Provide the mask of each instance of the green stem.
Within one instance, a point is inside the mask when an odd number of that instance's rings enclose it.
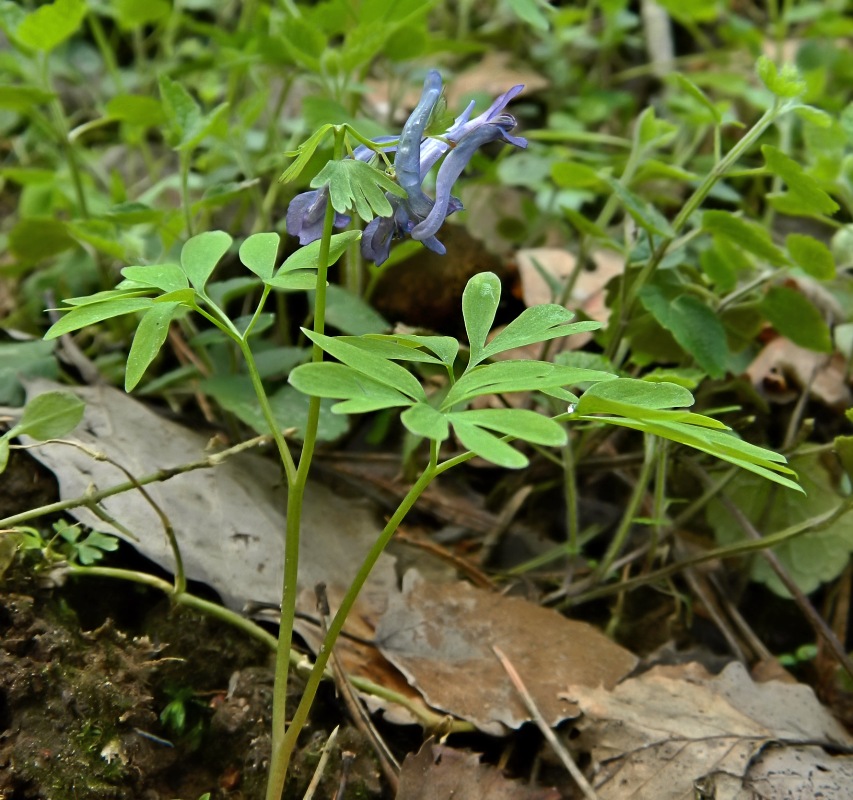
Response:
[[[185,150],[179,151],[180,175],[181,201],[184,212],[186,233],[188,237],[194,236],[194,227],[192,211],[189,196],[189,178],[191,155],[191,151]]]
[[[262,413],[276,444],[285,472],[289,486],[295,481],[297,472],[294,462],[279,425],[276,420],[248,342],[245,338],[242,337],[236,340],[246,365],[252,385],[261,408]]]
[[[840,503],[834,509],[764,537],[759,540],[746,540],[733,545],[714,548],[670,564],[655,571],[611,585],[600,586],[568,599],[563,606],[574,606],[619,592],[628,592],[645,585],[653,584],[685,569],[712,561],[747,555],[783,544],[806,533],[812,533],[823,529],[853,509],[853,495]]]
[[[572,562],[579,553],[579,514],[577,498],[577,488],[574,446],[570,435],[567,442],[561,449],[563,478],[563,490],[566,509],[567,542]]]
[[[343,598],[339,607],[330,624],[314,666],[304,689],[302,697],[284,737],[277,743],[278,747],[273,753],[273,762],[279,770],[274,786],[267,793],[267,800],[279,800],[284,786],[285,773],[299,734],[304,726],[325,669],[335,643],[360,592],[375,564],[406,515],[426,488],[436,475],[437,444],[432,442],[430,463],[403,499],[369,552]]]
[[[125,89],[114,54],[113,49],[107,39],[106,34],[99,18],[94,12],[90,12],[87,17],[90,29],[107,71],[113,82],[116,92],[123,93]]]
[[[112,496],[124,493],[154,482],[162,482],[178,475],[198,469],[213,468],[232,455],[250,449],[269,440],[267,436],[259,436],[234,446],[229,449],[196,461],[174,467],[162,469],[136,479],[123,482],[107,488],[32,509],[0,520],[0,528],[12,528],[40,517],[83,506],[88,506]],[[12,447],[18,450],[18,445]]]
[[[69,138],[70,126],[65,112],[51,81],[47,54],[40,54],[40,65],[43,87],[54,96],[50,103],[50,110],[52,117],[52,126],[66,161],[72,181],[80,215],[84,219],[88,219],[89,215],[82,179],[75,148]]]
[[[138,571],[116,568],[92,566],[82,566],[71,564],[66,568],[71,575],[120,579],[148,586],[169,595],[174,603],[197,611],[226,623],[240,630],[274,650],[277,642],[275,637],[254,622],[220,605],[183,591],[176,591],[173,585],[158,577]],[[291,656],[295,663],[304,657],[300,654],[294,652]]]
[[[266,301],[272,289],[267,285],[265,285],[256,309],[250,321],[242,335],[243,340],[248,340],[252,330],[256,324],[263,310]]]
[[[266,796],[268,800],[279,800],[284,789],[291,748],[284,746],[296,722],[286,729],[286,703],[289,660],[296,606],[300,533],[302,510],[305,489],[317,438],[321,398],[312,396],[309,401],[308,415],[302,449],[295,475],[288,474],[288,500],[280,626],[273,699],[272,724],[272,752]],[[329,254],[335,214],[333,206],[329,203],[326,209],[318,259],[318,269],[315,295],[313,329],[315,333],[323,334],[325,329],[326,287]],[[335,128],[334,160],[340,160],[343,156],[345,130],[342,125]],[[312,349],[312,363],[320,363],[323,359],[323,349],[314,342]],[[311,674],[312,678],[319,669],[318,683],[325,669],[325,660],[318,669],[319,659]],[[301,729],[300,723],[291,738],[295,739]],[[299,708],[305,704],[306,691]],[[308,708],[314,699],[311,693]],[[304,713],[307,717],[307,706]]]
[[[652,536],[647,559],[647,567],[652,567],[664,529],[664,516],[666,512],[666,482],[668,462],[667,457],[668,441],[664,439],[656,439],[656,470],[654,484]]]
[[[616,532],[607,551],[595,571],[595,581],[605,581],[609,570],[621,551],[626,541],[632,525],[645,495],[647,487],[651,477],[657,454],[655,443],[656,437],[648,435],[646,439],[646,451],[644,460],[634,489]]]

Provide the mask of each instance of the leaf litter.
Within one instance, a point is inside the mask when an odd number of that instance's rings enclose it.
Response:
[[[381,652],[416,686],[430,705],[469,720],[485,732],[500,736],[531,719],[491,648],[498,644],[524,679],[538,707],[550,725],[578,716],[578,706],[561,696],[569,684],[612,687],[636,665],[637,658],[588,624],[565,618],[557,612],[516,597],[507,597],[475,588],[465,583],[438,585],[422,580],[414,570],[405,575],[402,594],[392,596],[376,630],[376,641]]]
[[[497,595],[460,582],[435,585],[408,571],[399,590],[393,557],[382,556],[347,628],[350,638],[341,651],[344,668],[474,724],[486,733],[501,735],[530,719],[491,648],[498,644],[522,676],[534,700],[551,726],[569,719],[581,732],[572,747],[591,755],[599,798],[693,798],[699,787],[711,785],[718,799],[853,796],[853,768],[849,759],[828,754],[848,751],[853,742],[804,685],[754,684],[740,664],[732,664],[716,679],[695,664],[682,668],[659,668],[619,683],[636,664],[636,658],[591,627],[519,598]],[[188,578],[211,585],[230,608],[242,609],[247,601],[278,602],[285,492],[276,471],[261,456],[239,454],[209,470],[194,470],[148,486],[148,491],[169,517],[181,545]],[[104,386],[74,390],[88,405],[74,439],[106,455],[138,477],[203,458],[208,439],[160,416],[121,392]],[[301,613],[316,618],[314,585],[325,582],[333,608],[380,528],[375,515],[362,504],[316,484],[309,487],[302,538],[304,553],[299,580]],[[470,754],[428,745],[403,772],[417,776],[401,782],[400,800],[453,796],[552,800],[551,790],[530,790],[511,782]],[[174,569],[172,557],[159,519],[138,491],[104,499],[102,507],[132,533],[133,539],[83,507],[68,512],[96,530],[115,533],[165,569]],[[115,466],[67,445],[51,443],[30,452],[57,475],[62,499],[81,496],[91,487],[106,488],[126,478]],[[299,631],[316,649],[319,626],[308,619]],[[383,708],[391,721],[410,722],[410,718],[373,699],[373,707]],[[31,397],[57,386],[41,380],[28,386]],[[414,786],[433,786],[426,796]]]
[[[698,796],[711,796],[718,800],[751,800],[755,798],[853,797],[853,759],[849,756],[829,758],[820,747],[849,753],[853,740],[816,698],[810,686],[773,681],[763,684],[754,683],[740,663],[732,662],[717,676],[712,676],[696,663],[677,667],[657,667],[637,677],[627,679],[611,691],[603,687],[570,686],[565,697],[577,703],[583,715],[577,723],[581,736],[572,743],[575,748],[591,753],[595,777],[593,784],[600,800],[690,800]],[[822,795],[810,789],[824,784],[835,788]],[[784,770],[777,773],[766,764],[784,764]],[[698,789],[710,790],[712,794],[697,794]],[[832,766],[823,773],[824,761]]]
[[[560,800],[560,792],[555,789],[546,789],[531,787],[504,777],[499,769],[482,763],[476,754],[440,745],[429,738],[418,753],[408,755],[403,763],[396,800]]]

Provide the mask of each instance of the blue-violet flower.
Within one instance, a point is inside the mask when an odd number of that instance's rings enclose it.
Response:
[[[362,255],[380,266],[389,256],[392,239],[410,235],[438,254],[443,254],[447,251],[435,235],[447,217],[462,208],[461,202],[451,194],[452,187],[479,147],[498,140],[526,149],[527,141],[510,133],[516,125],[515,117],[503,111],[508,104],[524,87],[519,84],[498,97],[486,111],[471,120],[474,104],[470,104],[440,138],[426,137],[426,128],[441,96],[442,80],[436,69],[427,73],[420,100],[404,126],[396,146],[384,147],[384,153],[396,150],[394,164],[397,182],[408,193],[406,198],[385,194],[394,212],[388,217],[375,217],[365,228],[361,241]],[[320,237],[328,196],[328,189],[300,194],[292,201],[287,213],[287,229],[305,244]],[[426,175],[447,152],[448,154],[438,171],[435,201],[425,194],[422,187]],[[373,151],[364,145],[354,151],[354,157],[363,160],[372,159]],[[336,214],[336,228],[349,222],[344,215]],[[376,143],[386,143],[388,138],[384,137]]]

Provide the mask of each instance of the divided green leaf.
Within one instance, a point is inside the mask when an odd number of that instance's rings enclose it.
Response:
[[[486,359],[504,351],[569,335],[575,333],[601,329],[601,323],[594,321],[586,321],[570,324],[575,314],[561,306],[553,304],[544,304],[525,309],[516,319],[511,322],[483,348],[478,361]]]
[[[425,400],[424,390],[417,378],[402,366],[361,349],[339,339],[314,332],[303,328],[303,333],[325,351],[343,363],[384,385],[408,396],[415,400]]]
[[[620,182],[611,176],[607,176],[606,180],[609,185],[624,207],[637,224],[648,232],[669,238],[674,238],[675,234],[668,220],[654,207],[628,189]]]
[[[188,288],[188,280],[184,271],[177,264],[158,264],[154,265],[134,266],[124,267],[120,273],[127,279],[146,286],[158,289],[163,292],[172,292]]]
[[[180,302],[160,302],[154,304],[142,317],[138,326],[128,355],[125,376],[125,391],[129,392],[137,385],[165,342],[171,321],[185,308]]]
[[[808,298],[798,291],[787,286],[775,286],[770,288],[761,303],[760,308],[776,330],[799,346],[820,352],[831,352],[833,348],[831,332],[821,313]]]
[[[342,401],[331,408],[336,414],[363,413],[391,407],[408,406],[412,404],[411,398],[391,387],[347,365],[329,362],[304,364],[292,370],[288,378],[290,384],[303,393],[319,397],[337,399]]]
[[[728,212],[712,210],[704,212],[702,220],[703,228],[715,235],[727,239],[736,245],[758,256],[774,266],[786,266],[788,261],[783,251],[773,243],[769,233],[766,229],[753,222],[742,219]]]
[[[388,192],[400,197],[406,197],[406,191],[380,170],[363,161],[356,159],[337,160],[329,161],[310,183],[311,188],[318,188],[328,185],[332,205],[337,212],[344,213],[354,210],[363,221],[368,222],[376,216],[389,217],[392,213],[392,208],[384,193]]]
[[[793,261],[808,274],[819,280],[829,280],[835,277],[836,273],[835,261],[832,253],[826,245],[811,236],[796,233],[787,235],[786,246]]]
[[[37,396],[28,402],[18,423],[12,430],[15,435],[25,434],[41,441],[63,437],[72,431],[81,422],[86,404],[78,397],[68,392],[50,391]]]
[[[765,144],[761,149],[767,168],[785,182],[788,188],[788,193],[775,198],[774,205],[778,208],[781,200],[783,208],[792,208],[795,203],[796,212],[815,216],[833,214],[840,209],[838,203],[823,190],[815,179],[806,173],[800,164],[776,148]]]
[[[780,72],[771,59],[762,55],[758,60],[756,69],[760,79],[771,92],[781,98],[791,98],[798,97],[806,90],[806,86],[795,66],[791,64],[785,64]]]
[[[14,37],[21,45],[43,52],[49,52],[74,34],[79,28],[86,14],[86,3],[82,0],[55,0],[55,2],[44,5],[29,13],[18,26],[14,33]]]
[[[711,377],[720,378],[724,376],[729,354],[725,330],[718,316],[704,303],[693,294],[683,294],[671,300],[660,286],[648,284],[641,289],[639,296],[642,303],[652,314],[662,327],[670,331],[677,342]]]
[[[65,334],[107,319],[147,309],[153,305],[154,300],[149,297],[121,297],[91,304],[77,306],[73,308],[62,318],[52,325],[45,335],[44,339],[53,339]]]
[[[287,155],[295,155],[296,159],[285,171],[279,179],[282,182],[288,182],[296,179],[312,157],[314,153],[327,137],[334,127],[330,122],[322,126],[316,131],[304,142],[299,147],[296,151]]]

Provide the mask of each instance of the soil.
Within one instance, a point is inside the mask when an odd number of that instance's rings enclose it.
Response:
[[[152,592],[113,581],[87,581],[57,589],[17,565],[5,573],[0,601],[0,796],[4,800],[103,800],[197,800],[208,793],[213,798],[262,798],[269,755],[269,733],[273,675],[270,656],[265,647],[224,625],[170,605]],[[342,797],[381,798],[381,786],[371,752],[354,729],[344,729],[316,797],[334,797],[339,787],[341,751],[359,754],[346,772],[347,786]],[[293,767],[288,797],[302,797],[334,721],[309,727]],[[96,621],[108,608],[115,612]]]

